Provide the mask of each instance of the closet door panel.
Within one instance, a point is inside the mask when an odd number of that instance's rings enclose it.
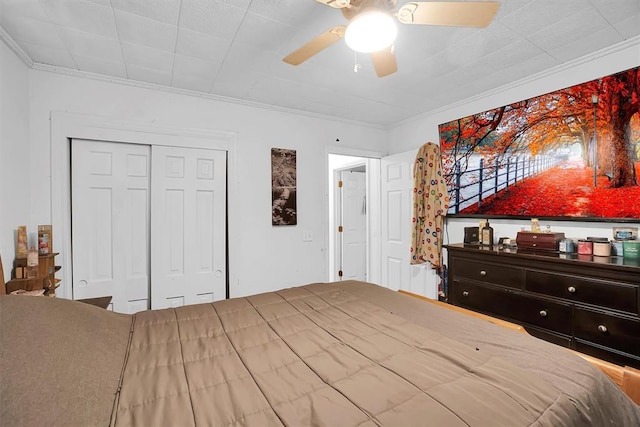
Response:
[[[73,258],[73,299],[80,299],[112,296],[113,311],[129,313],[146,309],[149,305],[149,189],[150,147],[142,145],[73,139],[72,144],[72,236]]]
[[[152,308],[161,308],[226,299],[226,153],[222,151],[154,146],[152,150],[152,233],[151,237],[152,271]]]

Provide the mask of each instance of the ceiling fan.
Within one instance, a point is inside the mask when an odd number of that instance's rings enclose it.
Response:
[[[393,17],[403,24],[474,27],[486,27],[494,17],[501,3],[495,1],[407,2],[395,11],[397,0],[315,0],[320,3],[341,10],[345,18],[349,21],[348,25],[334,26],[284,58],[284,62],[297,66],[343,38],[351,48],[358,52],[371,53],[373,63],[378,77],[383,77],[398,71],[393,45],[397,31]],[[366,33],[368,27],[370,32]]]

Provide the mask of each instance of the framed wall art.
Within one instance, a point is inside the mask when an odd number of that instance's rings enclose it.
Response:
[[[297,204],[296,199],[297,185],[296,150],[277,148],[271,148],[271,155],[272,195],[272,225],[297,225]]]
[[[467,217],[568,219],[586,221],[637,221],[640,215],[640,67],[629,70],[438,125],[444,171],[451,200],[449,215]]]

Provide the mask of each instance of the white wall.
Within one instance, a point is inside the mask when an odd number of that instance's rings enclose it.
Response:
[[[27,68],[4,43],[0,43],[0,252],[4,267],[5,281],[10,278],[12,262],[15,254],[15,236],[14,232],[19,225],[27,225],[30,234],[37,232],[37,224],[31,221],[29,192],[31,177],[32,164],[29,154],[29,90]]]
[[[37,223],[49,223],[51,219],[51,199],[50,176],[52,166],[50,162],[50,116],[52,111],[62,111],[183,129],[227,131],[237,134],[235,190],[236,209],[229,213],[241,227],[228,237],[242,250],[230,254],[233,281],[230,285],[231,296],[239,296],[312,282],[326,280],[326,222],[328,213],[324,205],[326,192],[325,147],[340,139],[340,145],[369,150],[386,151],[386,131],[359,125],[218,101],[206,98],[30,69],[30,142],[33,166],[30,193],[33,220]],[[271,223],[271,204],[270,151],[272,147],[297,149],[298,225],[273,227]],[[302,230],[311,230],[315,239],[311,242],[302,242]]]
[[[231,296],[238,296],[309,282],[326,280],[327,250],[326,231],[327,223],[325,154],[339,137],[341,146],[360,150],[396,153],[415,150],[426,141],[438,141],[438,124],[454,119],[579,83],[640,65],[639,44],[622,47],[605,55],[598,55],[526,80],[401,124],[389,131],[305,115],[298,115],[158,90],[28,69],[4,44],[0,44],[0,250],[4,257],[6,277],[14,255],[13,232],[18,225],[25,224],[34,232],[37,224],[51,223],[51,156],[50,116],[52,111],[62,111],[144,123],[153,126],[229,131],[237,134],[236,159],[236,210],[230,213],[242,225],[239,231],[230,236],[242,250],[229,256],[237,262],[236,283],[231,283]],[[272,227],[270,221],[270,150],[273,146],[298,149],[298,227]],[[611,223],[558,222],[550,225],[569,236],[610,235]],[[525,223],[494,220],[495,236],[512,236]],[[462,227],[476,224],[475,220],[449,220],[449,242],[462,241]],[[302,230],[312,230],[314,242],[302,242]]]
[[[640,41],[636,39],[619,45],[606,51],[577,60],[570,64],[533,76],[515,84],[503,87],[482,96],[444,107],[437,111],[405,122],[391,129],[389,135],[389,154],[415,150],[426,141],[439,142],[438,125],[455,119],[491,109],[581,83],[624,70],[640,66]],[[612,237],[612,227],[620,224],[599,222],[556,221],[556,222],[542,221],[542,229],[549,223],[554,231],[563,232],[569,237],[580,237],[593,236]],[[449,218],[447,222],[448,235],[445,236],[445,242],[457,243],[462,242],[464,226],[478,226],[477,219],[455,219]],[[521,226],[529,227],[528,221],[491,220],[496,240],[499,236],[514,237]]]

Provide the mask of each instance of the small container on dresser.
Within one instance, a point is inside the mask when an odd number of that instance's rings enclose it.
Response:
[[[599,257],[607,257],[611,256],[611,243],[608,241],[604,242],[598,241],[594,241],[593,246],[593,255]]]
[[[517,246],[520,248],[525,248],[543,250],[551,250],[556,251],[558,250],[560,241],[565,238],[564,233],[559,233],[555,232],[547,233],[521,231],[517,233],[516,240]]]
[[[626,258],[640,258],[640,241],[634,240],[622,241],[623,251],[623,256]]]
[[[568,238],[564,238],[559,241],[559,246],[558,248],[559,252],[566,253],[575,253],[576,251],[576,244],[574,240]]]
[[[480,230],[480,242],[482,245],[489,246],[493,245],[493,240],[494,238],[493,233],[493,229],[490,225],[489,220],[484,221],[484,225]]]
[[[583,255],[592,255],[593,253],[593,241],[586,239],[580,239],[578,242],[578,248],[577,253]]]
[[[612,255],[622,257],[623,255],[623,243],[622,241],[614,240],[612,243]]]

